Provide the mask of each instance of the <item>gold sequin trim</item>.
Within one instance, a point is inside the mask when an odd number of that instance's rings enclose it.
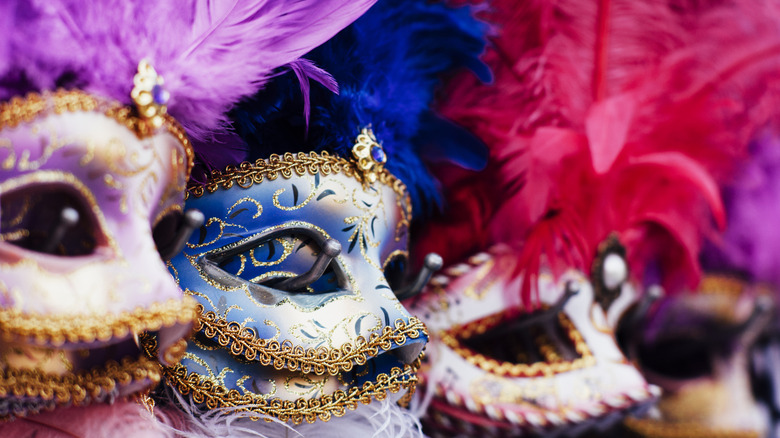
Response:
[[[161,366],[152,359],[142,356],[136,359],[124,358],[118,363],[114,361],[109,361],[102,367],[73,374],[59,375],[43,373],[36,369],[29,370],[7,369],[0,372],[0,398],[27,398],[34,397],[46,400],[52,400],[58,405],[85,405],[89,403],[91,398],[96,398],[104,394],[112,393],[119,387],[125,387],[137,382],[150,381],[153,385],[161,380]]]
[[[298,176],[319,174],[326,175],[333,173],[341,173],[355,178],[363,184],[363,174],[358,170],[354,162],[338,156],[330,155],[326,150],[320,153],[310,152],[286,153],[282,155],[273,154],[267,160],[259,159],[254,163],[244,162],[237,166],[228,166],[225,171],[213,170],[206,185],[190,186],[189,193],[196,197],[202,197],[206,192],[211,193],[215,192],[218,188],[229,189],[235,184],[244,189],[260,183],[266,178],[272,181],[281,176],[286,179],[291,178],[294,174]],[[378,181],[392,188],[400,198],[408,196],[406,186],[386,169],[383,169],[376,174]]]
[[[0,103],[0,130],[7,128],[14,128],[21,123],[29,123],[37,118],[46,116],[50,114],[61,114],[67,112],[100,112],[113,119],[135,133],[140,139],[154,135],[156,131],[151,129],[145,121],[134,115],[133,109],[116,102],[99,98],[77,90],[72,91],[58,90],[54,92],[30,93],[24,98],[16,97],[7,102]],[[184,148],[187,158],[187,178],[189,178],[194,162],[195,155],[193,147],[181,125],[172,117],[166,114],[162,116],[165,129],[179,141]]]
[[[188,324],[197,318],[197,302],[189,296],[182,299],[173,299],[160,303],[154,303],[147,307],[139,307],[132,311],[118,314],[70,315],[46,315],[25,313],[15,309],[0,309],[0,332],[4,340],[11,340],[20,337],[29,339],[40,345],[60,346],[66,342],[75,343],[82,342],[107,341],[113,338],[120,338],[146,331],[155,331],[178,324]]]
[[[595,365],[595,359],[590,351],[581,334],[576,329],[571,321],[564,314],[558,314],[559,322],[568,335],[580,357],[571,361],[563,361],[550,363],[546,362],[537,362],[530,364],[521,364],[499,361],[478,353],[462,344],[457,338],[461,337],[465,338],[475,333],[484,333],[490,325],[495,325],[496,321],[501,320],[495,315],[486,317],[486,322],[476,321],[469,324],[442,332],[441,336],[442,342],[470,363],[490,373],[502,376],[513,377],[526,377],[549,376]]]
[[[649,419],[641,419],[629,417],[624,420],[624,426],[637,436],[651,438],[758,438],[762,435],[757,431],[745,430],[732,430],[714,429],[694,423],[666,423],[661,421]]]
[[[196,403],[203,404],[210,410],[222,408],[235,409],[236,412],[257,412],[275,417],[282,421],[292,421],[295,425],[304,422],[312,423],[318,419],[326,422],[334,416],[339,417],[343,416],[347,409],[353,410],[357,408],[358,403],[369,404],[373,399],[384,400],[389,392],[396,393],[403,389],[413,390],[417,382],[416,372],[421,362],[417,359],[413,364],[392,368],[389,374],[380,373],[373,382],[366,382],[360,387],[353,387],[346,390],[339,390],[315,399],[306,399],[302,398],[292,401],[277,399],[267,399],[249,394],[241,394],[235,389],[230,390],[205,379],[197,373],[188,373],[187,368],[181,365],[165,368],[163,373],[167,382],[184,395],[192,394],[192,398]]]
[[[220,318],[213,312],[205,312],[202,305],[197,306],[201,316],[198,320],[197,329],[216,341],[236,356],[240,355],[249,360],[257,360],[264,366],[272,366],[278,370],[300,371],[307,374],[312,373],[319,375],[325,374],[336,375],[343,371],[350,371],[355,364],[362,365],[370,358],[378,355],[380,350],[388,351],[394,346],[404,345],[410,339],[416,339],[422,336],[428,337],[426,326],[417,317],[411,317],[408,324],[401,320],[396,320],[394,327],[386,326],[381,333],[372,333],[368,339],[359,335],[353,343],[345,344],[339,350],[324,347],[305,349],[299,346],[293,346],[289,341],[281,342],[257,338],[255,330]]]

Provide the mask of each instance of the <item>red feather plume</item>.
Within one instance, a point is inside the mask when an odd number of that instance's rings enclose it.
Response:
[[[660,264],[665,286],[671,291],[697,285],[700,271],[697,259],[703,237],[724,226],[725,214],[719,193],[719,182],[728,178],[735,162],[745,153],[747,135],[762,119],[760,89],[778,56],[778,32],[769,17],[778,17],[776,7],[701,1],[568,0],[544,1],[496,0],[485,16],[499,30],[485,59],[494,71],[495,84],[486,86],[465,75],[454,79],[440,107],[441,113],[472,130],[486,142],[492,153],[488,169],[480,176],[440,168],[448,198],[446,227],[434,223],[426,231],[423,249],[441,252],[449,264],[469,254],[477,243],[480,249],[499,242],[514,244],[519,252],[519,272],[526,276],[519,295],[529,310],[539,304],[533,288],[538,270],[547,265],[556,275],[568,267],[589,271],[599,243],[616,231],[627,246],[632,273],[640,280],[647,264]],[[471,220],[478,218],[478,230]]]

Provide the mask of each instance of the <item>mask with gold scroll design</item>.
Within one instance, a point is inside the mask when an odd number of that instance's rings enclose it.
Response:
[[[403,286],[411,205],[404,185],[383,168],[384,152],[367,128],[359,136],[351,161],[327,153],[287,154],[214,172],[206,185],[192,189],[186,207],[201,210],[207,219],[200,232],[194,233],[183,252],[170,261],[170,269],[182,289],[199,302],[198,332],[190,339],[182,364],[164,370],[169,385],[210,408],[233,408],[257,412],[296,422],[341,416],[347,408],[403,390],[414,389],[415,375],[427,337],[425,326],[403,308],[396,297],[415,285]]]
[[[413,211],[436,198],[436,185],[420,159],[422,145],[440,144],[442,160],[461,153],[475,160],[485,151],[477,141],[476,151],[445,147],[452,136],[469,137],[463,130],[431,115],[428,107],[442,74],[464,65],[482,67],[477,58],[482,46],[482,28],[465,8],[451,8],[443,2],[380,2],[352,25],[306,56],[338,81],[338,95],[315,85],[301,94],[294,74],[280,74],[259,93],[231,113],[236,131],[250,146],[250,161],[213,174],[205,185],[192,187],[186,206],[204,211],[207,224],[191,238],[182,255],[171,260],[171,270],[187,293],[199,300],[202,310],[198,332],[190,341],[181,366],[166,369],[167,383],[207,410],[230,407],[231,415],[249,417],[268,415],[294,422],[325,420],[363,403],[414,387],[421,350],[428,337],[424,327],[397,300],[420,291],[440,260],[433,254],[419,275],[407,275],[407,235]],[[310,110],[310,118],[301,117],[301,108]],[[393,406],[386,410],[411,417]]]
[[[182,213],[186,182],[195,159],[204,160],[203,139],[224,134],[227,111],[241,98],[257,92],[276,67],[297,62],[299,57],[322,43],[365,11],[374,0],[329,0],[305,5],[276,2],[271,8],[265,0],[218,4],[201,0],[144,2],[99,0],[87,3],[59,0],[32,2],[11,0],[0,4],[3,33],[0,43],[0,306],[0,416],[20,415],[43,408],[107,401],[145,390],[160,379],[160,365],[178,362],[196,314],[195,301],[182,295],[162,261],[179,252],[193,229],[199,227],[199,213]],[[158,353],[150,358],[140,354],[139,339],[144,331],[157,335]]]
[[[197,221],[198,213],[183,214],[184,190],[193,161],[193,151],[184,131],[173,118],[159,111],[155,118],[137,116],[134,109],[75,90],[32,94],[0,105],[0,305],[0,361],[4,365],[0,385],[5,394],[0,413],[5,415],[69,404],[81,405],[131,394],[160,380],[159,364],[142,354],[136,337],[144,331],[157,332],[163,344],[157,359],[165,364],[178,361],[183,351],[182,339],[190,333],[196,303],[184,298],[160,258],[169,257],[189,234],[188,221]],[[151,66],[142,61],[134,93],[142,99],[150,93],[157,77]]]
[[[608,316],[600,304],[592,282],[578,270],[568,270],[557,278],[542,270],[536,282],[542,305],[535,311],[527,313],[506,297],[505,290],[519,287],[523,279],[509,275],[518,263],[516,253],[505,246],[499,245],[448,268],[433,278],[427,291],[408,305],[428,325],[432,338],[428,355],[430,363],[424,363],[420,374],[425,390],[433,392],[433,398],[425,418],[426,432],[432,436],[533,436],[546,433],[573,436],[592,427],[603,427],[612,423],[626,412],[644,407],[657,396],[657,388],[647,384],[634,366],[627,361],[615,342]],[[623,281],[611,285],[621,295],[630,293],[631,286]]]

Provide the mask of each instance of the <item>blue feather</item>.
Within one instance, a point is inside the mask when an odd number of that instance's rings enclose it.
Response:
[[[425,122],[431,120],[430,107],[442,79],[461,68],[471,69],[483,81],[491,81],[490,69],[478,58],[484,49],[487,26],[474,18],[467,7],[455,8],[439,3],[415,0],[382,0],[363,16],[329,41],[311,52],[306,57],[331,74],[338,82],[340,91],[337,95],[314,83],[310,90],[311,114],[307,137],[303,97],[293,74],[282,74],[267,84],[266,89],[231,112],[236,131],[250,146],[250,159],[264,158],[273,153],[308,151],[326,151],[350,158],[353,141],[360,129],[370,124],[388,156],[387,169],[403,181],[409,188],[415,212],[430,213],[439,202],[436,183],[424,164],[422,156],[438,161],[447,160],[472,168],[483,167],[487,152],[483,145],[454,124],[438,123],[429,128]],[[456,144],[433,144],[438,139]]]

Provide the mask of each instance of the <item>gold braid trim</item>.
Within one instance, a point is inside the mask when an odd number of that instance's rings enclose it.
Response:
[[[149,381],[154,385],[161,380],[161,367],[157,362],[144,356],[135,359],[126,357],[119,362],[109,361],[102,367],[83,371],[73,374],[60,375],[44,373],[35,369],[7,369],[0,372],[0,399],[17,398],[21,399],[34,397],[46,400],[52,400],[58,405],[68,405],[72,404],[77,406],[89,404],[91,399],[117,391],[117,387],[125,387],[134,383]]]
[[[66,315],[46,315],[25,313],[15,309],[0,309],[0,332],[4,340],[8,341],[20,338],[27,338],[39,345],[47,345],[60,346],[67,342],[72,343],[101,341],[105,342],[113,338],[121,338],[146,331],[157,331],[164,327],[190,323],[197,318],[197,301],[189,296],[182,299],[172,299],[143,308],[139,307],[132,311],[118,314]]]
[[[167,383],[184,395],[191,394],[195,403],[204,404],[209,410],[228,408],[237,412],[254,412],[275,417],[284,422],[291,421],[296,425],[305,421],[311,424],[318,419],[328,422],[333,416],[340,417],[346,413],[346,409],[355,410],[359,403],[368,404],[374,399],[384,400],[389,392],[396,393],[403,389],[413,390],[417,382],[416,372],[420,364],[419,359],[410,365],[405,365],[402,369],[394,366],[388,374],[380,373],[373,382],[366,382],[360,387],[352,387],[345,391],[339,390],[315,399],[300,398],[294,401],[276,399],[267,399],[251,394],[241,394],[235,389],[230,390],[205,378],[196,372],[190,373],[183,364],[165,368],[163,372]]]
[[[416,339],[422,336],[429,336],[426,327],[417,317],[411,317],[408,324],[401,319],[395,320],[395,327],[385,326],[381,333],[372,333],[367,341],[364,336],[358,336],[354,343],[345,344],[339,350],[325,347],[304,349],[300,346],[293,346],[289,341],[281,342],[257,338],[254,328],[242,327],[238,322],[229,322],[220,318],[213,312],[204,312],[203,306],[199,304],[197,309],[200,313],[196,329],[203,332],[207,337],[216,340],[223,348],[227,348],[235,356],[243,356],[249,360],[257,360],[264,366],[272,365],[277,370],[299,371],[319,375],[326,373],[334,376],[343,371],[350,371],[355,364],[362,365],[370,358],[378,355],[380,349],[387,351],[395,345],[402,346],[410,339]]]
[[[58,90],[54,92],[30,93],[24,98],[16,97],[7,102],[0,103],[0,131],[6,128],[14,128],[21,123],[29,123],[40,117],[68,112],[100,112],[113,119],[135,133],[138,138],[142,139],[154,135],[157,131],[151,127],[145,120],[136,116],[132,108],[113,101],[99,98],[78,90],[70,91]],[[188,180],[194,163],[195,156],[193,147],[181,125],[172,117],[167,114],[163,116],[165,129],[179,141],[184,148],[187,159],[187,178]]]
[[[590,351],[581,334],[567,317],[562,313],[558,315],[560,323],[566,331],[580,357],[571,361],[547,362],[536,362],[531,364],[515,363],[499,361],[476,352],[462,344],[457,338],[463,334],[484,333],[488,328],[480,321],[476,321],[464,326],[462,331],[457,328],[441,332],[442,342],[470,363],[492,374],[511,377],[526,377],[549,376],[589,367],[595,365],[595,359]],[[484,318],[489,324],[494,324],[501,319],[494,315]]]
[[[698,288],[698,292],[704,294],[714,294],[736,296],[740,296],[748,286],[746,282],[740,279],[734,277],[722,275],[707,275],[702,278]]]
[[[694,423],[667,423],[657,420],[628,417],[624,421],[624,426],[630,431],[637,436],[649,438],[758,438],[762,435],[757,431],[745,430],[735,430],[715,429],[702,425]]]
[[[266,178],[272,181],[281,176],[286,179],[292,178],[294,174],[300,177],[308,173],[312,175],[319,174],[325,175],[340,173],[356,178],[359,182],[364,183],[363,173],[358,170],[354,161],[348,160],[338,156],[330,155],[326,150],[320,153],[312,152],[285,153],[282,155],[272,154],[267,160],[259,159],[254,163],[244,162],[237,166],[228,166],[225,171],[213,170],[206,185],[190,186],[188,193],[196,197],[202,197],[206,192],[211,193],[215,192],[218,188],[229,189],[235,184],[244,189],[260,183]],[[393,189],[399,197],[404,198],[408,195],[406,186],[388,171],[384,168],[377,174],[377,180]]]

